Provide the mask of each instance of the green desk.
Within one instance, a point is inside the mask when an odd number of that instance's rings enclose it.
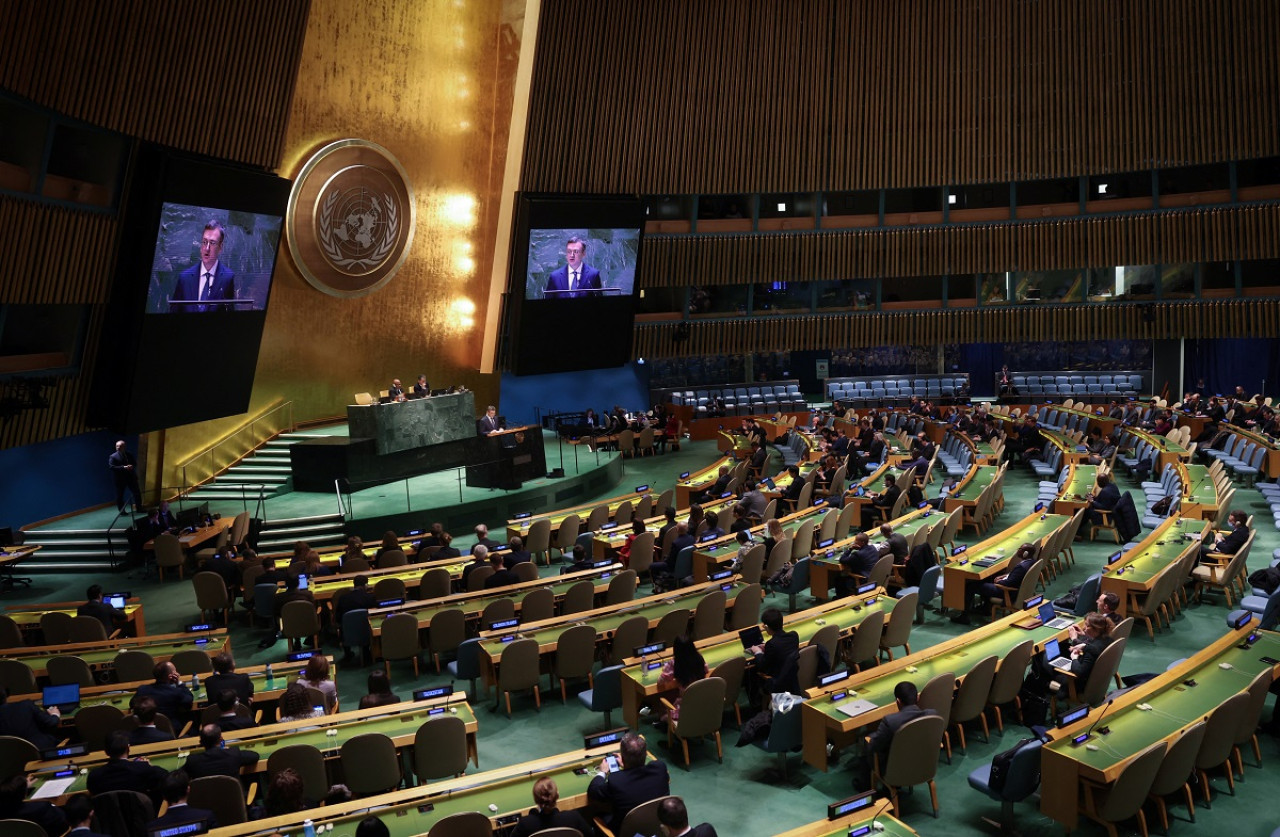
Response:
[[[25,640],[29,637],[33,637],[41,631],[40,618],[47,613],[62,612],[74,618],[82,602],[58,602],[56,603],[38,603],[6,606],[4,615],[13,619],[21,631]],[[135,597],[127,600],[124,610],[126,620],[116,623],[115,628],[122,629],[124,633],[134,637],[146,636],[146,630],[143,607],[139,599]]]
[[[455,581],[461,577],[463,569],[470,561],[469,557],[448,558],[381,570],[321,577],[312,579],[309,587],[318,605],[326,605],[338,596],[352,589],[357,575],[362,575],[367,578],[370,592],[378,581],[387,578],[397,578],[405,583],[407,595],[416,595],[422,577],[428,570],[444,567]]]
[[[970,546],[962,555],[951,557],[943,568],[944,585],[943,606],[959,611],[965,610],[966,600],[965,584],[969,582],[986,580],[1006,572],[1010,562],[1019,547],[1024,543],[1041,541],[1071,520],[1069,515],[1033,513],[993,537]],[[994,559],[993,563],[986,567],[975,566],[973,561]]]
[[[748,586],[740,577],[735,576],[728,580],[690,586],[673,592],[654,595],[622,604],[574,614],[519,626],[515,635],[508,631],[485,632],[481,634],[479,656],[482,679],[487,689],[498,683],[498,670],[502,651],[513,638],[536,639],[539,643],[541,656],[554,655],[559,636],[566,630],[580,624],[590,624],[596,631],[598,644],[608,641],[623,622],[636,616],[644,616],[649,622],[650,632],[668,612],[687,607],[691,615],[703,597],[712,591],[726,587],[726,611],[731,609],[738,593]]]
[[[1145,536],[1141,542],[1103,570],[1100,585],[1100,593],[1112,592],[1121,600],[1116,612],[1126,616],[1131,593],[1138,594],[1149,592],[1158,576],[1180,560],[1188,550],[1200,548],[1200,538],[1207,536],[1211,527],[1209,522],[1188,518],[1170,517]]]
[[[277,701],[288,685],[300,675],[307,665],[306,661],[292,662],[281,661],[272,664],[272,675],[269,679],[265,674],[266,664],[236,669],[236,673],[248,675],[254,686],[253,707],[257,709]],[[112,705],[128,715],[130,702],[137,688],[154,681],[149,679],[124,683],[115,683],[81,689],[81,701],[78,708],[62,712],[61,721],[64,726],[74,726],[74,717],[79,708],[101,705]],[[206,697],[206,687],[202,679],[200,688],[194,696],[196,706],[200,707],[214,702]],[[30,699],[37,705],[43,707],[41,693],[27,695],[11,696],[11,700]],[[329,656],[331,680],[337,681],[337,667]]]
[[[1128,428],[1135,438],[1148,442],[1158,450],[1157,461],[1153,469],[1154,474],[1159,475],[1167,464],[1179,462],[1186,462],[1190,460],[1190,451],[1184,447],[1171,441],[1165,437],[1137,428]]]
[[[1237,646],[1257,624],[1255,619],[1252,624],[1228,633],[1180,665],[1131,690],[1067,728],[1049,731],[1054,740],[1042,749],[1041,811],[1071,830],[1078,822],[1077,805],[1080,781],[1086,780],[1103,785],[1113,783],[1132,757],[1146,747],[1162,740],[1174,741],[1187,728],[1204,719],[1225,700],[1246,689],[1258,674],[1268,669],[1280,673],[1280,668],[1259,659],[1264,656],[1280,659],[1280,633],[1259,632],[1259,638],[1248,651]],[[1089,743],[1098,749],[1072,745],[1071,738],[1091,728],[1103,711],[1107,711],[1108,734],[1095,733]],[[1138,709],[1138,704],[1150,704],[1151,710]],[[1192,688],[1183,683],[1192,679],[1198,684]]]
[[[625,502],[631,502],[634,506],[646,493],[633,492],[595,503],[562,509],[548,514],[535,515],[525,518],[509,520],[507,524],[507,541],[516,536],[526,540],[530,529],[535,522],[542,520],[549,520],[552,531],[552,538],[554,543],[555,532],[567,517],[576,513],[580,519],[580,529],[585,526],[586,519],[594,509],[602,505],[608,505],[610,520],[615,515],[619,506]]]
[[[1068,476],[1053,504],[1053,511],[1058,514],[1072,515],[1080,509],[1088,505],[1087,495],[1093,494],[1096,486],[1098,466],[1080,463],[1068,464]]]
[[[859,830],[864,827],[875,825],[880,828],[870,828],[866,833],[872,837],[877,837],[881,834],[891,837],[909,837],[918,833],[892,815],[892,805],[888,799],[873,799],[866,809],[832,820],[816,821],[782,833],[775,837],[846,837],[853,831]]]
[[[737,554],[738,548],[735,532],[704,542],[698,543],[692,556],[692,575],[695,583],[702,583],[708,581],[711,574],[727,568]],[[794,538],[802,525],[808,520],[814,520],[814,537],[817,538],[817,528],[829,510],[824,501],[822,505],[810,506],[779,518],[779,522],[787,536]],[[765,531],[764,523],[750,528],[753,533],[762,538]]]
[[[418,619],[420,630],[427,630],[433,617],[442,610],[461,609],[467,621],[478,620],[486,606],[496,600],[506,598],[513,599],[517,615],[521,612],[522,598],[533,589],[550,588],[557,600],[561,600],[571,587],[584,580],[594,582],[595,596],[604,596],[614,575],[623,570],[619,563],[597,569],[587,570],[556,576],[550,576],[500,588],[453,595],[437,599],[406,602],[402,605],[386,608],[376,608],[369,611],[369,619],[377,646],[383,622],[390,616],[403,613],[414,615]]]
[[[964,507],[975,507],[980,496],[995,480],[999,473],[999,466],[993,465],[970,466],[967,473],[956,485],[955,490],[944,500],[943,509],[948,513]]]
[[[624,544],[631,531],[631,526],[623,525],[595,531],[593,539],[593,556],[599,560],[609,559],[617,560],[619,550]],[[726,515],[731,518],[729,511],[738,501],[737,496],[718,499],[702,504],[705,513],[715,511],[722,521],[726,521]],[[646,519],[646,529],[656,534],[666,522],[665,514]],[[655,547],[660,547],[661,543],[655,543]]]
[[[1183,482],[1183,495],[1179,511],[1183,517],[1197,517],[1208,521],[1216,518],[1220,508],[1216,484],[1205,465],[1180,463],[1176,466],[1180,469]]]
[[[446,697],[337,713],[318,718],[274,724],[226,733],[224,737],[227,744],[258,752],[261,759],[251,768],[246,768],[243,775],[254,775],[266,772],[268,760],[273,750],[292,745],[309,745],[318,748],[327,759],[338,759],[343,743],[358,735],[376,733],[387,735],[399,750],[412,745],[418,728],[429,719],[438,715],[454,714],[466,723],[469,754],[473,761],[478,759],[476,747],[477,720],[463,694]],[[104,752],[97,752],[54,762],[31,762],[26,769],[35,775],[37,782],[32,788],[33,794],[43,782],[69,766],[77,771],[74,781],[61,798],[87,790],[87,772],[108,761]],[[145,757],[152,763],[171,771],[182,767],[188,753],[199,750],[199,737],[186,738],[130,748],[131,757]]]
[[[798,632],[801,649],[805,647],[817,632],[827,625],[837,625],[842,639],[847,639],[867,616],[874,612],[882,612],[887,620],[896,600],[886,594],[883,589],[878,588],[868,594],[836,600],[784,617],[785,630]],[[673,656],[669,650],[643,659],[630,658],[621,673],[622,705],[624,719],[633,729],[638,728],[640,707],[655,702],[663,693],[657,688],[662,666]],[[747,658],[749,667],[754,659],[744,648],[737,632],[730,632],[698,641],[697,645],[709,670],[731,659],[741,656]]]
[[[897,708],[892,691],[898,682],[908,678],[920,688],[936,675],[950,671],[960,680],[982,659],[994,655],[1002,660],[1013,647],[1029,639],[1039,647],[1047,640],[1067,633],[1040,626],[1029,630],[1017,627],[1013,623],[1027,619],[1025,613],[1015,612],[989,624],[920,651],[876,666],[830,686],[810,690],[802,707],[803,751],[806,763],[825,771],[829,762],[826,746],[829,740],[841,745],[852,743],[861,728],[874,724]],[[869,700],[876,708],[851,718],[839,710],[840,705],[854,698]],[[838,701],[833,701],[833,694],[850,693]]]
[[[680,509],[687,509],[691,504],[691,498],[700,495],[711,487],[718,478],[720,467],[725,466],[731,471],[737,466],[737,460],[732,456],[722,456],[719,460],[676,482],[675,487],[676,506]]]
[[[601,760],[618,749],[611,746],[561,754],[477,774],[472,774],[339,804],[213,830],[210,837],[250,837],[254,835],[301,834],[303,821],[310,818],[317,827],[332,826],[335,837],[349,837],[372,810],[388,827],[391,837],[416,837],[427,834],[435,823],[452,814],[478,811],[488,815],[493,826],[515,821],[532,807],[532,787],[538,779],[545,777],[555,780],[560,796],[559,808],[565,811],[585,806],[587,789]]]
[[[158,662],[167,660],[179,651],[195,649],[204,650],[211,656],[229,649],[229,639],[225,628],[202,633],[180,633],[94,642],[0,650],[0,659],[13,659],[22,661],[30,667],[37,678],[45,676],[48,660],[56,656],[77,656],[85,660],[99,677],[106,677],[112,669],[115,657],[124,650],[139,650],[147,652]]]

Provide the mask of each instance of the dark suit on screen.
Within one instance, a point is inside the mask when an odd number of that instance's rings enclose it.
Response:
[[[569,292],[570,276],[567,264],[551,273],[546,286],[546,291],[562,291],[565,293],[553,293],[546,297],[550,299],[559,299],[592,296],[599,296],[599,293],[589,293],[585,291],[599,291],[602,286],[599,271],[587,264],[583,264],[579,270],[578,283],[578,289],[584,292]]]
[[[198,262],[180,274],[173,298],[177,300],[199,300],[200,290],[203,281],[204,268],[202,262]],[[211,301],[236,299],[233,271],[220,260],[216,266],[211,286],[205,298]],[[199,312],[215,310],[222,310],[222,306],[197,304],[184,305],[180,304],[175,307],[171,303],[171,310],[178,312]],[[232,306],[226,310],[234,310]]]

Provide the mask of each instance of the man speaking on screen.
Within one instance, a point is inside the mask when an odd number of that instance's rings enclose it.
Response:
[[[601,285],[599,271],[585,263],[586,242],[577,236],[568,239],[566,246],[566,265],[551,273],[546,288],[546,297],[550,299],[576,298],[590,296],[598,296]]]
[[[211,220],[204,227],[201,240],[197,242],[200,252],[201,262],[180,273],[175,294],[176,299],[182,301],[198,300],[200,304],[188,304],[179,307],[189,312],[200,312],[217,310],[223,306],[202,304],[207,301],[236,299],[233,270],[220,262],[220,255],[225,239],[225,229],[219,221]]]

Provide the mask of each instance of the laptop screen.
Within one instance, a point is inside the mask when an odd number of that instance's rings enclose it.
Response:
[[[45,707],[66,705],[78,703],[80,699],[80,685],[76,683],[44,687],[42,691],[42,702]]]
[[[1052,660],[1062,656],[1060,650],[1060,642],[1056,639],[1052,639],[1046,642],[1044,651],[1046,660]]]
[[[106,598],[106,603],[113,608],[120,610],[124,610],[127,603],[127,594],[112,594]]]
[[[744,649],[748,649],[754,646],[763,644],[763,633],[759,625],[740,630],[739,635]]]
[[[1052,602],[1044,602],[1040,607],[1038,611],[1038,616],[1042,622],[1047,623],[1053,620],[1056,616],[1056,614]]]

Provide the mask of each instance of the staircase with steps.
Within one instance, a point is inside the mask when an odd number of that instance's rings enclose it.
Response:
[[[113,568],[107,529],[46,529],[25,531],[24,544],[40,544],[41,550],[17,567],[17,575],[47,572],[109,571]],[[296,541],[304,540],[318,549],[340,547],[346,539],[343,516],[335,514],[296,518],[284,518],[266,521],[258,539],[258,551],[262,553],[291,552]],[[129,548],[124,527],[110,531],[110,543],[114,545],[117,569],[127,564]],[[126,518],[120,518],[121,527],[127,525]]]
[[[200,486],[192,491],[189,496],[194,501],[217,500],[252,501],[261,493],[265,498],[288,492],[291,488],[289,447],[300,440],[317,438],[315,434],[282,433],[267,442],[243,460],[214,478],[212,482]]]

